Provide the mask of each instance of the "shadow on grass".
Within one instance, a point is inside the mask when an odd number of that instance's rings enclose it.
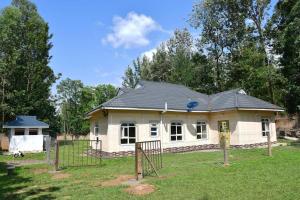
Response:
[[[33,182],[32,178],[28,177],[23,177],[19,175],[17,171],[18,171],[16,167],[15,172],[15,174],[11,176],[7,176],[6,174],[6,170],[7,164],[3,162],[0,162],[0,199],[10,200],[20,200],[26,198],[24,197],[35,196],[31,198],[34,199],[55,199],[55,197],[50,193],[56,191],[57,191],[61,188],[55,186],[45,187],[37,186],[31,187]]]
[[[292,141],[290,144],[291,146],[298,147],[300,148],[300,140],[296,141]]]

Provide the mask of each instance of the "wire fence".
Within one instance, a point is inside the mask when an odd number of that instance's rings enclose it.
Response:
[[[102,144],[101,140],[56,140],[54,147],[55,151],[51,151],[52,155],[49,156],[53,158],[56,169],[70,167],[86,166],[90,166],[101,165],[101,158]]]

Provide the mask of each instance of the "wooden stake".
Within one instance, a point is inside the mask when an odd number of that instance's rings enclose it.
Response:
[[[228,157],[227,144],[226,136],[222,138],[224,138],[224,145],[223,149],[224,153],[224,166],[228,166],[229,165],[228,161]]]
[[[143,176],[142,171],[142,152],[141,143],[136,143],[135,146],[135,154],[136,160],[135,158],[136,164],[136,180],[138,180],[142,179]]]
[[[267,134],[268,144],[268,156],[272,156],[272,146],[270,132]]]
[[[55,147],[55,170],[58,171],[59,165],[59,141],[56,140]]]

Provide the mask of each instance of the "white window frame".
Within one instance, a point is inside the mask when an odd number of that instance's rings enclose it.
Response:
[[[263,137],[267,137],[269,133],[270,134],[271,133],[270,124],[270,119],[266,117],[262,117],[261,120],[261,132]],[[265,130],[263,130],[263,124],[265,124],[265,125],[267,124],[263,122],[267,122],[268,126],[266,127],[268,127],[268,131],[266,128],[265,126]]]
[[[149,124],[149,129],[150,137],[158,137],[159,135],[159,122],[157,121],[150,121]],[[155,131],[152,131],[152,128],[156,128],[156,135],[152,135],[152,133]]]
[[[94,125],[94,135],[99,135],[100,131],[99,125],[100,124],[96,123]]]
[[[183,123],[180,121],[172,121],[170,124],[170,141],[172,142],[183,141]],[[175,123],[176,131],[175,135],[171,133],[172,129],[172,124]],[[182,133],[178,134],[178,129],[179,125],[181,128],[181,132]],[[172,136],[173,137],[175,136],[176,140],[172,140]],[[181,140],[178,140],[178,137],[181,136]]]
[[[121,130],[120,144],[123,145],[134,145],[136,141],[137,135],[136,123],[134,122],[121,122],[120,128]],[[129,132],[130,128],[131,128],[134,127],[135,131],[135,136],[133,137],[131,137]],[[122,139],[127,139],[127,143],[122,143]],[[128,133],[126,137],[125,133],[125,129],[128,129]],[[131,139],[134,139],[135,142],[131,143],[130,142]],[[124,125],[125,124],[127,125]],[[132,124],[134,125],[131,125]]]
[[[206,121],[197,121],[196,124],[196,136],[197,140],[208,140],[208,136],[207,123]],[[203,138],[203,134],[204,134],[203,130],[203,126],[205,126],[205,130],[206,138]],[[200,132],[198,132],[198,126],[200,126]],[[201,138],[198,138],[199,135]]]

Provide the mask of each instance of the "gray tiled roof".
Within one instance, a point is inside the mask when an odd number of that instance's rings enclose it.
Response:
[[[195,111],[216,111],[236,108],[263,109],[284,110],[280,107],[269,103],[243,93],[244,91],[240,89],[231,90],[211,95],[208,95],[196,92],[184,86],[180,85],[160,82],[140,81],[139,86],[135,89],[127,90],[123,90],[123,92],[114,98],[104,103],[97,108],[105,108],[109,107],[118,108],[133,108],[156,109],[165,109],[165,102],[167,102],[168,110],[187,110],[186,104],[191,101],[196,101],[200,104],[192,110]]]
[[[19,115],[21,116],[17,116],[15,120],[5,123],[3,127],[5,128],[14,127],[41,127],[48,128],[49,126],[49,125],[36,119],[36,116],[25,116]]]

